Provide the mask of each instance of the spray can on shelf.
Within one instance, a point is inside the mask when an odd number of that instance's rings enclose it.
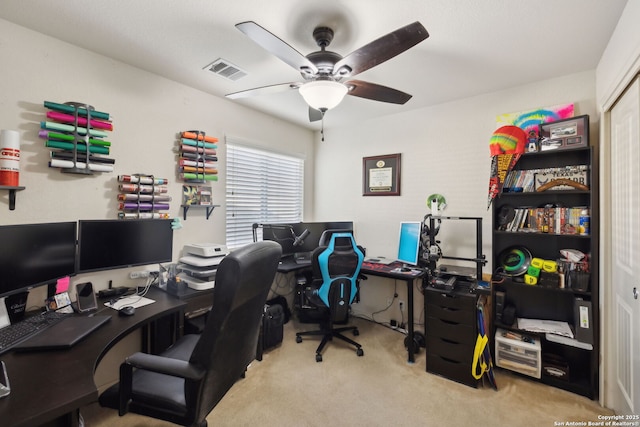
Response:
[[[580,213],[579,220],[579,231],[581,235],[589,235],[590,233],[590,218],[589,209],[582,209]]]
[[[20,149],[20,142],[19,133],[16,131],[4,129],[0,131],[0,185],[7,186],[19,186],[19,171]]]

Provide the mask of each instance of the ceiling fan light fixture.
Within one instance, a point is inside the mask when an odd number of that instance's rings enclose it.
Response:
[[[347,87],[343,84],[332,80],[315,80],[317,81],[307,82],[299,88],[299,92],[310,107],[320,111],[326,111],[335,107],[340,103],[348,91]]]

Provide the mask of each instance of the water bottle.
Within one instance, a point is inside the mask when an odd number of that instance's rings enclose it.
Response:
[[[581,235],[589,235],[590,233],[590,218],[589,211],[588,209],[584,209],[580,211],[579,222],[579,230]]]

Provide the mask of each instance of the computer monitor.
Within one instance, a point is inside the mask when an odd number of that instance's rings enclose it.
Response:
[[[283,223],[279,224],[261,224],[262,232],[262,240],[270,240],[279,243],[282,248],[282,257],[290,256],[297,252],[296,248],[294,245],[296,235],[294,230],[298,223],[288,224]],[[258,224],[254,224],[254,228],[258,228]]]
[[[419,257],[421,230],[422,222],[416,221],[402,221],[400,224],[397,260],[407,265],[416,266],[418,265]]]
[[[322,235],[325,230],[332,229],[346,230],[352,233],[353,227],[353,222],[349,221],[339,221],[335,222],[310,222],[270,224],[254,224],[254,233],[257,228],[262,228],[262,240],[271,240],[280,244],[282,248],[282,255],[283,257],[300,253],[310,253],[318,247]]]
[[[172,262],[173,234],[171,220],[155,219],[135,219],[133,220],[80,220],[78,230],[78,273],[121,268],[144,265]]]
[[[305,222],[297,224],[294,228],[294,230],[297,236],[304,236],[299,245],[295,246],[295,252],[313,252],[320,244],[323,233],[327,230],[337,230],[348,231],[353,234],[353,222],[349,221],[334,221],[332,222]]]
[[[58,222],[54,223],[25,224],[0,226],[0,282],[0,297],[18,293],[40,285],[52,284],[58,279],[75,274],[76,242],[77,222]]]
[[[351,229],[326,229],[321,235],[319,242],[319,246],[328,246],[329,243],[333,234],[340,233],[345,233],[349,234],[353,236],[353,230]]]

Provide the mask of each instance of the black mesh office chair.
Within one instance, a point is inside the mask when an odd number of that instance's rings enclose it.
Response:
[[[301,332],[296,333],[296,340],[299,344],[304,336],[321,336],[322,340],[316,350],[316,362],[322,362],[322,352],[327,343],[335,338],[342,340],[356,347],[356,354],[361,357],[364,353],[360,344],[342,334],[342,332],[351,331],[357,336],[359,332],[356,326],[334,327],[334,324],[345,324],[348,319],[350,305],[356,296],[358,289],[357,284],[361,267],[364,257],[364,251],[357,246],[352,234],[348,232],[331,231],[328,245],[323,245],[323,238],[320,239],[320,246],[312,252],[312,268],[313,280],[311,288],[307,293],[308,300],[315,305],[324,309],[325,314],[320,322],[320,330]]]
[[[113,386],[100,396],[100,405],[118,409],[121,416],[129,411],[181,425],[202,427],[207,425],[206,417],[238,379],[244,376],[247,367],[255,358],[260,324],[265,303],[276,272],[281,255],[281,246],[269,240],[250,244],[227,255],[218,267],[213,295],[213,308],[209,314],[202,334],[185,335],[161,355],[137,353],[127,358],[120,368],[120,383]]]

